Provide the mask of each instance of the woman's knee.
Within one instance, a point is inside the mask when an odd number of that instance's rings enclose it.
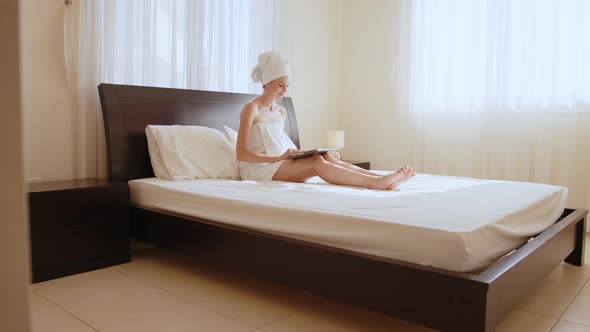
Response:
[[[314,168],[319,167],[321,167],[330,162],[326,161],[323,156],[318,154],[311,157],[310,156],[311,161],[311,165],[312,164]]]
[[[338,159],[331,154],[329,153],[327,153],[321,156],[327,161],[336,164],[341,164],[342,162],[342,161]]]
[[[311,156],[310,159],[312,163],[318,163],[325,162],[325,161],[322,155],[318,154]]]

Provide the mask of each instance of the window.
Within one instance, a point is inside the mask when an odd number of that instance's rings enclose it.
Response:
[[[96,64],[95,70],[100,82],[159,86],[237,92],[254,92],[255,87],[250,80],[250,70],[257,62],[257,54],[278,48],[279,21],[279,0],[160,0],[156,1],[138,0],[97,0],[80,2],[80,53],[83,69]]]
[[[414,0],[412,8],[410,89],[412,110],[420,112],[450,111],[455,112],[523,111],[590,111],[590,21],[586,17],[590,11],[590,0]]]

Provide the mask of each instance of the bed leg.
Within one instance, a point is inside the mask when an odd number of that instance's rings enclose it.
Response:
[[[585,227],[586,217],[577,222],[576,229],[576,242],[574,251],[565,259],[565,262],[578,266],[584,266],[585,243],[586,231]]]

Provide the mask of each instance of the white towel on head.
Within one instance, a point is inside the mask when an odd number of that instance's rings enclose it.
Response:
[[[291,73],[290,66],[286,60],[282,59],[280,55],[277,52],[271,51],[263,53],[258,56],[258,63],[253,69],[251,75],[253,82],[260,82],[264,85],[271,81],[284,76],[289,76]]]

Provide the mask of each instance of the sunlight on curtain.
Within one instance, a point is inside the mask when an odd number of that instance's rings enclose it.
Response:
[[[234,92],[253,93],[260,89],[250,81],[250,70],[257,61],[257,54],[278,48],[279,24],[279,0],[101,0],[85,1],[73,1],[68,7],[64,21],[68,88],[78,103],[79,177],[107,177],[103,122],[97,90],[99,82]]]
[[[401,37],[406,41],[406,61],[399,63],[409,68],[400,72],[407,84],[407,97],[408,144],[413,153],[412,162],[420,172],[548,183],[569,187],[570,197],[568,205],[574,207],[590,207],[590,152],[590,60],[590,21],[585,18],[590,9],[590,0],[415,0],[401,8],[409,18],[406,26],[400,28]]]
[[[471,113],[505,111],[590,111],[590,44],[589,40],[590,22],[586,17],[590,11],[590,0],[447,0],[443,1],[415,0],[413,4],[411,85],[412,89],[412,112],[464,112]]]

